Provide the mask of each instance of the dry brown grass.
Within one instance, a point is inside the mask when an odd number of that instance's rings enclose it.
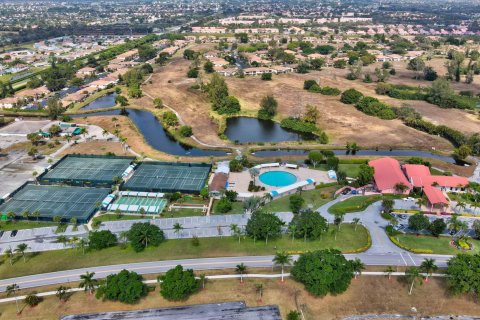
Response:
[[[301,285],[291,280],[287,280],[283,284],[279,280],[247,279],[243,285],[237,280],[218,280],[208,282],[206,289],[192,296],[184,302],[169,302],[160,297],[158,289],[136,305],[127,305],[119,303],[98,301],[92,296],[80,292],[73,295],[67,303],[59,303],[57,297],[50,297],[35,308],[25,307],[19,319],[55,319],[64,314],[166,307],[179,305],[243,300],[250,306],[274,304],[279,304],[283,317],[290,310],[296,309],[295,296],[299,305],[305,305],[305,312],[308,319],[340,319],[344,316],[354,314],[379,313],[387,313],[412,314],[411,307],[415,307],[420,315],[463,314],[478,315],[480,311],[480,306],[468,297],[451,297],[445,291],[444,280],[434,279],[421,286],[417,285],[410,297],[407,293],[408,289],[406,284],[395,279],[389,280],[385,277],[362,276],[356,280],[352,280],[352,285],[346,293],[336,296],[329,296],[322,298],[313,297],[305,291]],[[0,304],[1,319],[15,319],[15,303]],[[261,300],[255,292],[256,283],[263,283],[264,289],[264,294]]]
[[[68,148],[61,152],[60,156],[63,156],[67,154],[72,154],[76,153],[85,154],[96,154],[103,155],[107,153],[107,152],[111,152],[117,155],[129,155],[129,153],[125,151],[119,142],[108,141],[102,140],[97,140],[95,141],[91,141],[79,143]]]

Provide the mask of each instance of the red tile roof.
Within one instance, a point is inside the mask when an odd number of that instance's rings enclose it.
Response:
[[[436,204],[440,203],[449,205],[449,201],[448,201],[440,190],[434,187],[428,186],[426,186],[423,190],[428,199],[428,201],[432,204]]]
[[[404,167],[405,173],[411,184],[415,187],[422,187],[424,184],[424,178],[430,176],[430,172],[428,167],[423,165],[415,164],[406,164],[402,166]]]
[[[463,187],[467,186],[469,182],[467,178],[458,176],[431,176],[427,178],[426,177],[425,185],[432,185],[436,182],[440,187],[451,187],[449,188]]]
[[[378,159],[369,162],[369,165],[374,168],[374,178],[377,188],[381,191],[390,189],[394,189],[396,184],[401,183],[411,188],[411,185],[406,178],[400,167],[399,162],[395,159],[387,157]]]
[[[409,164],[404,164],[403,167],[405,171],[406,176],[415,187],[421,187],[432,186],[435,182],[441,187],[446,187],[455,188],[459,186],[464,187],[468,184],[468,179],[464,177],[456,176],[432,176],[430,173],[429,168],[423,165]]]

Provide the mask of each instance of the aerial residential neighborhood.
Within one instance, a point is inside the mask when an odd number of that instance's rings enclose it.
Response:
[[[480,316],[480,56],[480,4],[476,1],[357,0],[345,1],[138,1],[99,2],[87,0],[50,1],[7,0],[0,3],[0,259],[0,319],[118,319],[187,320],[442,319],[473,320]]]

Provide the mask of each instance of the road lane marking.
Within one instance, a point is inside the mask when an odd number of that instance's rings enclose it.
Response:
[[[405,266],[408,266],[408,264],[404,257],[403,256],[402,252],[400,252],[400,255],[405,264]]]

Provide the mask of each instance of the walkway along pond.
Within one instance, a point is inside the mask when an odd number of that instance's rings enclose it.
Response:
[[[224,156],[228,154],[225,151],[207,150],[192,147],[179,142],[166,131],[162,125],[152,113],[148,111],[135,109],[126,109],[128,116],[132,121],[144,137],[147,143],[153,148],[162,152],[173,155],[198,157],[203,156]],[[117,110],[101,111],[92,113],[72,115],[72,117],[76,117],[114,115],[120,115],[121,109],[115,109]]]

